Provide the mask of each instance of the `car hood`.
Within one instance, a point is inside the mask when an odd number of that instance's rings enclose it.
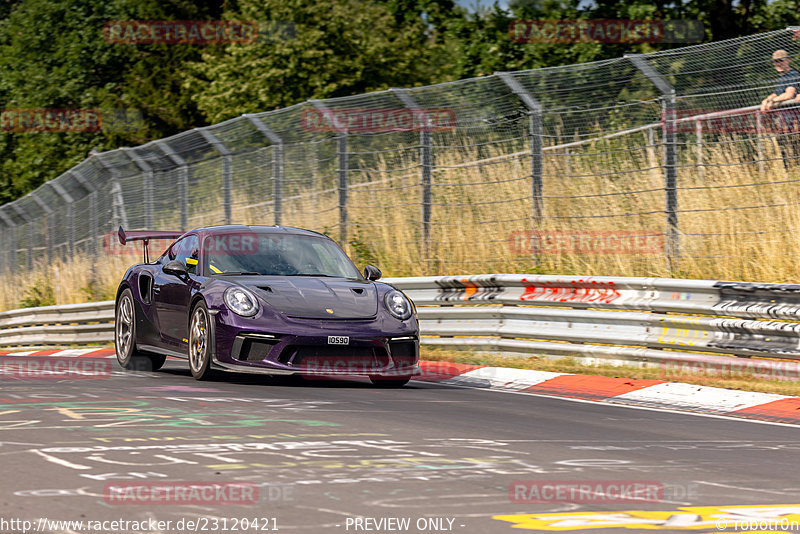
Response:
[[[262,277],[250,276],[238,279],[237,282],[245,285],[264,301],[277,311],[292,317],[328,319],[364,319],[373,317],[377,314],[378,304],[377,290],[374,283],[343,278],[305,277],[295,276],[288,277],[266,276]]]

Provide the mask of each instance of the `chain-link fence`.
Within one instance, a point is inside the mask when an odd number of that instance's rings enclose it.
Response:
[[[112,253],[115,228],[181,230],[216,224],[280,224],[320,230],[339,240],[358,261],[376,263],[395,275],[477,272],[549,272],[614,275],[688,275],[699,278],[789,277],[798,248],[795,236],[800,229],[800,185],[795,111],[757,111],[762,100],[775,90],[779,75],[770,59],[775,50],[799,51],[792,28],[743,38],[585,64],[508,73],[413,89],[396,89],[349,97],[306,102],[289,108],[244,116],[139,146],[96,154],[24,197],[0,207],[0,272],[30,268],[39,260]]]

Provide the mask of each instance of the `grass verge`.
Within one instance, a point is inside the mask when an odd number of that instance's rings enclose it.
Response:
[[[576,358],[553,359],[542,356],[520,357],[486,353],[455,351],[423,346],[421,350],[421,359],[425,360],[510,368],[526,369],[576,374],[670,381],[736,390],[778,394],[793,396],[800,396],[800,381],[780,380],[767,380],[749,373],[725,373],[721,376],[708,373],[699,373],[678,372],[657,367],[642,368],[634,366],[588,365],[582,363]]]

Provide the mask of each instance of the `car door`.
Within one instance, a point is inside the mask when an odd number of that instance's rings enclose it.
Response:
[[[188,323],[189,305],[194,289],[200,286],[197,280],[198,250],[198,239],[196,235],[188,235],[173,244],[162,259],[162,264],[155,277],[153,292],[162,344],[167,348],[184,353],[188,343]],[[187,269],[187,274],[184,278],[162,272],[163,265],[174,260],[180,261]]]

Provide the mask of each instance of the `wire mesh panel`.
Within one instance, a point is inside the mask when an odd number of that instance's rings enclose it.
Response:
[[[245,116],[136,147],[96,154],[28,196],[1,208],[0,271],[15,270],[44,257],[69,261],[94,254],[120,254],[114,244],[116,228],[170,230],[222,224],[284,224],[325,232],[340,241],[359,264],[375,263],[392,275],[501,271],[706,278],[785,279],[793,277],[800,198],[800,114],[789,107],[761,111],[761,101],[777,89],[783,67],[771,59],[776,51],[785,50],[791,63],[800,45],[789,29],[725,41],[584,64],[506,73],[438,85],[303,102],[293,107]]]

